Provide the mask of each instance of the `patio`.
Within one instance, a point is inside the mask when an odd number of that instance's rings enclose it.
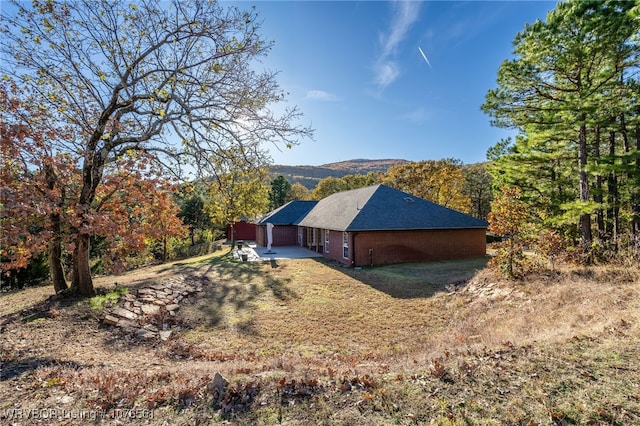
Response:
[[[282,259],[290,259],[305,258],[322,257],[322,254],[312,251],[302,247],[294,246],[282,246],[272,247],[270,252],[268,252],[266,247],[258,246],[255,242],[251,241],[250,242],[244,241],[241,250],[236,247],[233,250],[233,257],[240,259],[243,253],[247,255],[247,261],[268,261]]]

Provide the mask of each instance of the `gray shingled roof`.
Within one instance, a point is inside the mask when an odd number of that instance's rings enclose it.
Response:
[[[266,223],[271,223],[274,225],[291,225],[295,224],[305,216],[319,201],[310,201],[294,200],[274,210],[268,214],[258,222],[258,225],[266,225]]]
[[[297,224],[301,226],[328,229],[340,231],[402,230],[486,228],[487,222],[389,187],[384,185],[377,185],[368,187],[337,193],[320,200]]]

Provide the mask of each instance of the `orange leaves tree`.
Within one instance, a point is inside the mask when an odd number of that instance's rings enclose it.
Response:
[[[440,159],[406,163],[393,166],[381,177],[380,182],[416,196],[465,213],[470,212],[471,198],[465,194],[465,178],[463,174],[462,164],[460,160],[452,159]]]
[[[375,184],[379,174],[372,172],[365,174],[358,174],[346,175],[342,177],[334,177],[330,176],[320,180],[311,193],[311,199],[319,200],[335,193],[369,186]]]
[[[93,237],[102,239],[104,248],[100,253],[106,269],[112,271],[125,268],[130,253],[143,251],[152,241],[166,241],[167,237],[184,234],[182,223],[176,216],[178,209],[173,200],[173,187],[152,168],[153,163],[140,158],[140,153],[128,153],[105,166],[103,184],[97,189],[95,200],[88,214],[81,217],[76,190],[81,183],[81,173],[77,165],[79,160],[77,155],[57,152],[53,149],[73,136],[68,128],[49,127],[60,123],[49,121],[47,111],[32,104],[16,86],[6,83],[0,87],[0,100],[4,113],[0,126],[2,162],[0,181],[2,188],[0,194],[2,231],[0,238],[3,259],[2,268],[4,272],[26,267],[31,259],[46,251],[54,291],[59,292],[67,289],[63,261],[64,253],[74,250],[75,239],[81,225],[90,227]]]
[[[129,156],[136,161],[141,158],[151,159],[165,171],[180,175],[186,170],[204,170],[220,149],[267,141],[292,146],[301,137],[312,137],[312,129],[296,124],[301,115],[296,108],[283,108],[275,115],[270,106],[285,99],[275,80],[276,72],[257,72],[253,61],[267,54],[271,45],[259,36],[256,12],[223,7],[215,0],[125,2],[110,0],[84,0],[61,2],[36,0],[31,3],[17,1],[2,10],[2,36],[0,42],[3,58],[0,67],[1,78],[11,78],[30,92],[34,103],[47,112],[49,121],[63,124],[73,130],[70,137],[51,146],[53,153],[74,156],[79,173],[77,183],[69,186],[76,198],[75,211],[71,291],[86,295],[94,294],[89,258],[91,236],[98,232],[102,222],[95,220],[94,214],[106,170],[130,152],[143,153]]]
[[[67,288],[62,261],[65,214],[69,207],[68,197],[74,186],[80,181],[72,155],[56,152],[53,141],[64,141],[72,136],[70,130],[61,126],[52,126],[46,111],[16,97],[16,93],[22,91],[16,85],[6,82],[0,86],[0,102],[3,117],[0,123],[0,153],[1,157],[0,174],[0,242],[2,261],[2,273],[27,267],[30,261],[42,253],[47,253],[51,277],[56,293]]]
[[[132,259],[148,252],[150,247],[158,245],[163,260],[167,259],[167,242],[170,237],[185,237],[187,230],[178,216],[179,210],[174,195],[176,188],[155,167],[150,158],[140,158],[141,153],[131,152],[106,167],[103,183],[98,189],[91,217],[91,225],[94,230],[93,235],[100,237],[106,247],[101,259],[106,271],[119,272],[133,265],[128,264]],[[78,226],[81,222],[79,217],[74,217]]]
[[[527,239],[527,223],[530,207],[520,199],[521,193],[520,188],[501,186],[495,195],[488,218],[489,224],[488,231],[503,238],[503,242],[495,243],[496,255],[490,262],[495,267],[510,280],[520,275],[523,257],[523,249]]]

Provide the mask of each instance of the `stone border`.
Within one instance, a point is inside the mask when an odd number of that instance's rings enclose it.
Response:
[[[168,339],[172,333],[167,320],[175,317],[181,301],[185,298],[194,293],[203,291],[203,281],[197,277],[178,275],[166,279],[161,282],[152,284],[125,294],[115,306],[105,311],[102,323],[119,327],[124,331],[142,338],[151,339],[158,337],[163,341]]]

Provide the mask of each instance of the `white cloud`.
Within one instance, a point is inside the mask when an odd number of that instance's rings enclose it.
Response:
[[[380,39],[381,48],[381,53],[376,62],[374,69],[375,74],[374,79],[379,88],[383,89],[397,79],[400,74],[400,70],[396,62],[392,61],[395,55],[399,44],[403,41],[411,27],[416,21],[419,15],[420,3],[413,1],[393,1],[393,15],[390,27],[386,33],[381,34]]]
[[[402,119],[413,123],[420,123],[425,122],[431,119],[432,113],[428,111],[421,107],[416,109],[403,116]]]
[[[309,90],[306,94],[306,98],[309,99],[324,101],[330,102],[332,101],[336,101],[337,97],[333,94],[320,90]]]
[[[381,88],[385,87],[392,83],[399,75],[399,69],[396,63],[392,61],[386,61],[384,62],[379,62],[376,66],[376,70],[375,81],[377,85]]]

